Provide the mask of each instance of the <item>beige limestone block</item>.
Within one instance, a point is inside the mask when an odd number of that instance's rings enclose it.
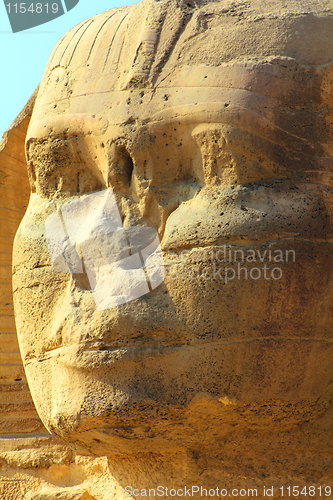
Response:
[[[62,488],[60,489],[49,489],[44,491],[29,493],[25,496],[25,500],[94,500],[91,495],[81,488]]]

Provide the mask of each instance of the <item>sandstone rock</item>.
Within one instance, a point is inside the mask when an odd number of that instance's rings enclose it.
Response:
[[[28,493],[25,497],[26,500],[94,500],[92,496],[87,492],[81,488],[77,488],[72,488],[51,489],[47,490],[38,492]]]

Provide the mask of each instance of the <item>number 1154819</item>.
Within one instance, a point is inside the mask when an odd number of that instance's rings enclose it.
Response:
[[[57,14],[59,7],[57,3],[48,3],[44,4],[40,3],[17,3],[13,4],[9,3],[6,5],[9,14],[13,13],[17,14],[40,13],[49,13]]]
[[[317,498],[323,496],[327,496],[325,497],[331,496],[331,486],[316,486],[318,487],[312,486],[307,487],[293,486],[289,486],[287,487],[280,487],[281,495],[282,496],[294,497],[303,495],[307,497],[312,497],[317,496]]]

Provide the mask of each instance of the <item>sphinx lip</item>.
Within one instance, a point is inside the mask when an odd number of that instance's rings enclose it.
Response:
[[[80,324],[79,320],[74,330],[68,324],[61,334],[47,339],[43,343],[42,350],[37,357],[43,360],[70,357],[73,359],[83,357],[105,358],[116,353],[123,355],[132,353],[147,352],[152,349],[158,349],[171,348],[186,344],[188,339],[184,336],[184,332],[172,330],[171,326],[162,329],[161,324],[141,324],[137,323],[135,328],[128,321],[128,317],[125,323],[119,317],[117,322],[112,320],[112,317],[108,317],[108,321],[102,321],[98,326],[96,322],[89,324]]]
[[[43,352],[45,355],[60,352],[63,350],[80,353],[87,352],[111,352],[118,349],[137,348],[172,347],[178,345],[182,345],[188,343],[179,332],[177,333],[172,330],[153,327],[150,328],[138,327],[137,331],[131,328],[127,329],[122,325],[118,328],[113,325],[109,325],[109,328],[104,328],[103,324],[100,332],[95,332],[90,328],[81,332],[80,337],[73,335],[69,339],[69,332],[61,338],[54,339],[46,341],[43,346]],[[67,340],[63,337],[67,337]]]
[[[187,344],[163,345],[152,345],[148,343],[145,345],[110,346],[106,346],[99,348],[92,346],[88,348],[81,348],[74,345],[68,346],[62,346],[47,352],[44,355],[39,361],[46,361],[54,359],[63,365],[73,368],[87,370],[108,368],[126,362],[137,362],[150,357],[155,359],[159,356],[164,356],[183,348]]]
[[[156,343],[151,343],[151,338],[145,342],[141,342],[122,344],[120,342],[116,342],[108,344],[104,342],[98,342],[88,343],[82,346],[78,346],[74,344],[65,345],[61,345],[44,350],[45,358],[61,356],[67,353],[79,356],[87,354],[91,354],[103,356],[109,354],[131,352],[142,352],[142,353],[154,350],[159,351],[157,350],[178,348],[188,344],[186,341],[168,342],[167,344],[157,340]]]

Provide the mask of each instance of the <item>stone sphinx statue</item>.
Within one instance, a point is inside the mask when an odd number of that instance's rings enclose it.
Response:
[[[263,486],[268,477],[277,488],[286,484],[288,477],[316,487],[329,479],[332,470],[333,352],[332,162],[333,8],[332,1],[216,1],[144,0],[136,5],[114,9],[85,21],[65,34],[51,55],[40,86],[26,138],[26,152],[31,190],[30,204],[15,238],[13,272],[15,312],[21,352],[35,405],[46,429],[75,446],[80,454],[110,457],[111,471],[123,487],[132,481],[143,486],[194,484]]]

